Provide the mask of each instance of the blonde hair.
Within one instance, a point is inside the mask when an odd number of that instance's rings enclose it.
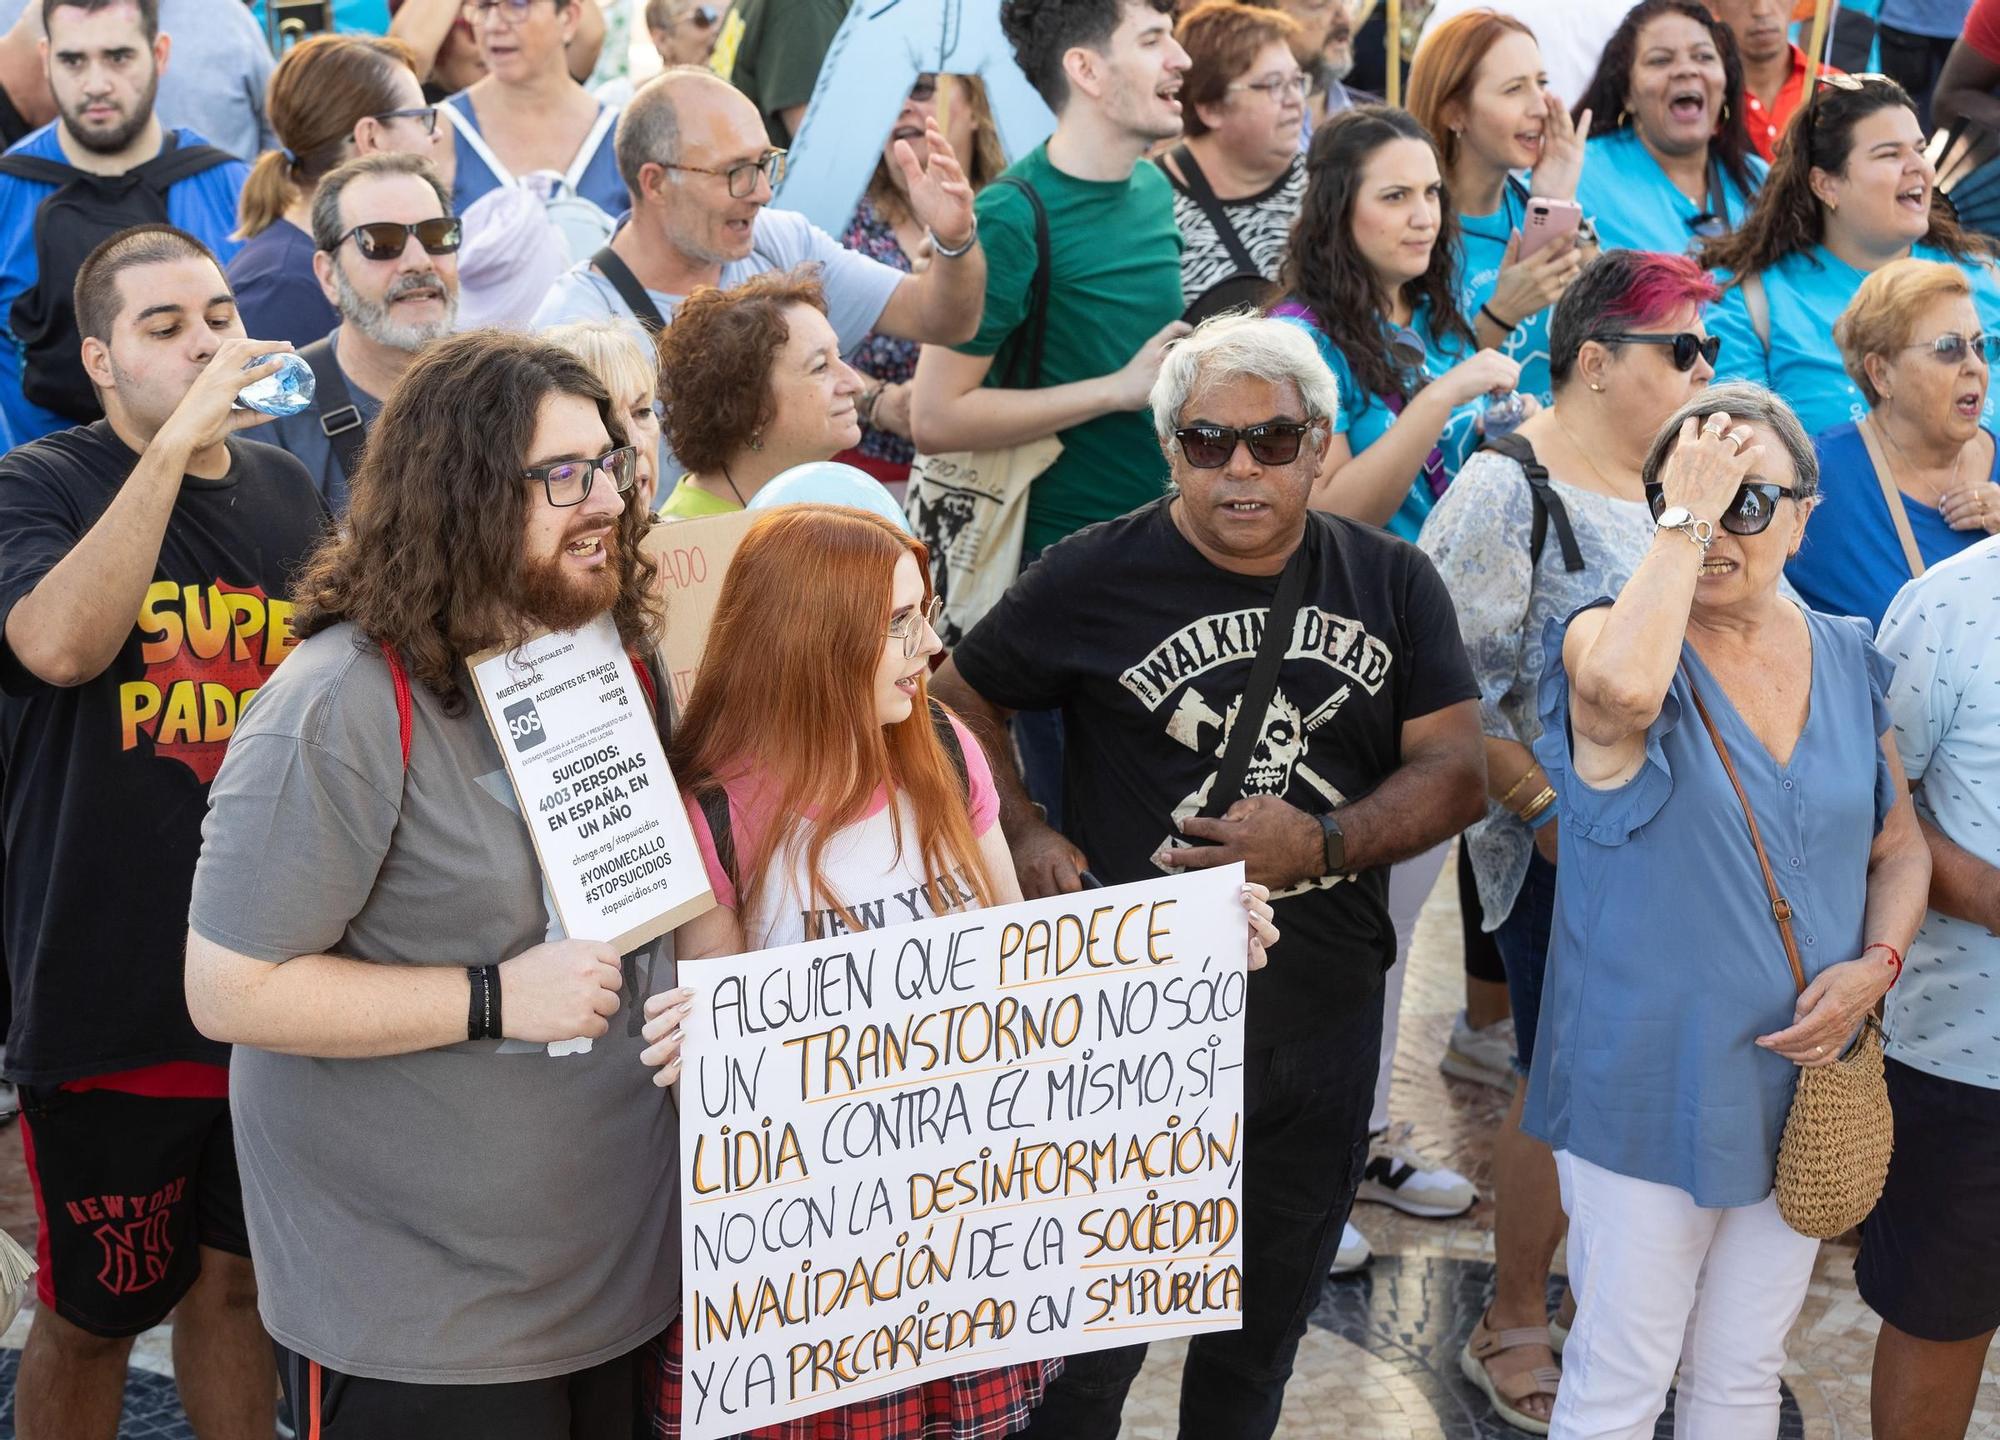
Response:
[[[1833,337],[1841,352],[1844,368],[1872,408],[1881,399],[1865,368],[1868,355],[1889,356],[1908,344],[1918,315],[1936,299],[1970,297],[1972,283],[1958,266],[1908,257],[1880,267],[1863,281],[1833,327]]]
[[[643,331],[629,321],[615,320],[582,320],[555,326],[540,332],[538,338],[579,358],[616,399],[635,392],[643,396],[658,397],[658,372],[654,351]]]

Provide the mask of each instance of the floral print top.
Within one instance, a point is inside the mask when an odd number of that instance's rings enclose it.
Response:
[[[887,385],[905,383],[913,378],[920,348],[919,343],[871,332],[846,359],[858,371]],[[913,268],[888,221],[879,214],[865,193],[840,241],[845,248],[909,273]],[[915,455],[911,441],[864,424],[858,452],[889,464],[908,466]]]

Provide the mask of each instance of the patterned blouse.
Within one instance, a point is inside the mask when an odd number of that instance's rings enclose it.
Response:
[[[920,348],[919,343],[871,332],[847,359],[856,370],[887,385],[905,383],[913,378]],[[844,247],[907,273],[913,268],[888,221],[879,214],[865,193],[840,241]],[[891,464],[907,467],[915,456],[911,442],[888,432],[864,425],[858,450],[862,455]]]
[[[1551,476],[1551,485],[1568,512],[1586,568],[1568,572],[1552,525],[1539,564],[1531,562],[1532,504],[1525,474],[1519,464],[1489,450],[1471,456],[1428,516],[1418,540],[1450,591],[1479,689],[1483,733],[1531,746],[1542,730],[1537,713],[1538,686],[1546,661],[1540,638],[1549,620],[1562,620],[1600,596],[1617,594],[1652,544],[1655,528],[1646,505],[1577,488]],[[1533,850],[1532,832],[1514,814],[1489,800],[1487,816],[1466,832],[1487,931],[1496,930],[1512,910]]]

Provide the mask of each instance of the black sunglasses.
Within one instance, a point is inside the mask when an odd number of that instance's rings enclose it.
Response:
[[[394,260],[401,257],[411,236],[415,236],[426,252],[432,255],[449,254],[459,250],[462,238],[462,225],[457,217],[446,216],[412,223],[376,222],[355,226],[341,239],[353,238],[362,257],[372,261]]]
[[[919,103],[926,103],[935,98],[938,86],[938,74],[927,72],[919,75],[909,91],[908,100]]]
[[[615,489],[622,495],[630,492],[636,481],[636,447],[623,446],[590,460],[563,460],[523,470],[521,478],[541,481],[551,507],[564,508],[580,504],[588,497],[596,475],[601,471],[611,479]]]
[[[428,106],[404,108],[375,113],[370,118],[380,121],[408,118],[419,120],[425,135],[434,135],[439,121],[438,106]]]
[[[1720,336],[1699,337],[1689,331],[1669,334],[1614,333],[1591,337],[1602,343],[1624,343],[1672,346],[1672,362],[1677,370],[1684,372],[1692,369],[1698,357],[1713,365],[1719,353],[1722,341]]]
[[[1217,469],[1228,463],[1239,441],[1246,445],[1253,460],[1262,465],[1285,465],[1297,460],[1304,436],[1313,428],[1309,422],[1272,421],[1241,428],[1201,425],[1179,428],[1172,433],[1190,465],[1200,469]]]
[[[1756,535],[1768,528],[1775,515],[1778,499],[1798,497],[1792,488],[1766,482],[1753,482],[1741,485],[1731,504],[1720,517],[1721,527],[1728,532],[1742,536]],[[1644,487],[1650,512],[1656,521],[1667,507],[1662,486],[1653,482]]]

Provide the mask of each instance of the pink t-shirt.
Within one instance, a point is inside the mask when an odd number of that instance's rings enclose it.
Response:
[[[886,793],[878,788],[867,816],[832,839],[821,854],[821,872],[827,884],[867,930],[925,919],[933,914],[917,849],[914,810],[906,798],[898,795],[904,845],[899,857]],[[787,845],[773,860],[774,876],[764,887],[754,915],[740,915],[749,950],[796,943],[847,929],[838,912],[819,902],[807,904],[803,843]],[[760,792],[759,777],[754,773],[725,784],[735,853],[748,854],[773,819],[774,799]],[[975,737],[953,716],[952,723],[966,762],[971,822],[975,836],[984,836],[997,818],[998,800],[989,766]],[[723,868],[700,805],[691,795],[683,798],[716,897],[725,907],[738,908],[737,890]],[[942,877],[946,891],[956,890],[962,902],[946,909],[976,909],[972,887],[962,875]]]

